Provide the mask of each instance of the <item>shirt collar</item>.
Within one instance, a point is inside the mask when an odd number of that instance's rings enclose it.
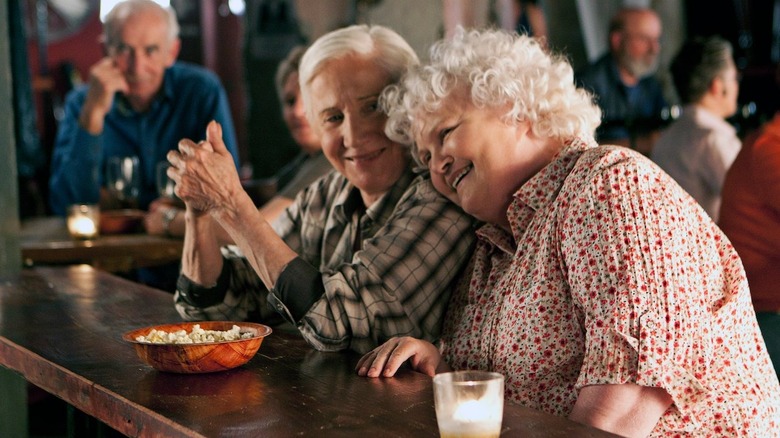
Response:
[[[736,135],[736,129],[722,117],[701,106],[695,105],[688,105],[683,108],[683,114],[690,113],[692,117],[699,125],[707,127],[714,130],[723,132],[726,135]]]
[[[556,198],[569,174],[584,151],[598,146],[593,138],[588,136],[573,138],[565,142],[564,146],[561,151],[556,154],[551,162],[532,177],[515,192],[513,200],[508,209],[507,214],[512,232],[508,233],[501,228],[491,224],[486,224],[479,229],[477,233],[478,237],[489,242],[503,251],[509,253],[514,253],[516,249],[516,242],[520,239],[537,212],[547,208]]]
[[[635,85],[628,85],[623,81],[621,77],[617,58],[613,55],[611,55],[610,69],[609,69],[612,80],[621,85],[624,90],[637,89],[643,84],[652,79],[655,75],[655,73],[650,73],[643,76],[639,78]]]
[[[584,137],[575,137],[565,142],[563,148],[553,157],[552,161],[518,189],[514,196],[515,201],[537,211],[543,209],[556,198],[566,178],[571,171],[580,155],[587,149],[596,147],[595,139]]]
[[[168,68],[164,73],[163,81],[160,92],[155,97],[147,112],[153,111],[162,101],[171,101],[174,95],[173,82],[170,78],[171,68]],[[128,117],[142,113],[133,110],[126,96],[120,93],[116,93],[114,101],[117,111],[123,116]]]
[[[341,219],[345,221],[358,211],[365,210],[365,214],[376,223],[383,223],[392,213],[401,197],[414,180],[415,175],[410,166],[403,173],[389,191],[367,209],[365,209],[359,189],[349,182],[345,185],[343,190],[338,196],[334,205],[334,211]]]
[[[624,86],[625,85],[620,77],[618,62],[617,58],[613,55],[610,55],[610,61],[608,70],[612,80]]]
[[[173,99],[174,95],[174,82],[171,78],[173,65],[165,70],[162,87],[161,86],[162,92],[158,94],[156,101],[163,100],[169,100]]]

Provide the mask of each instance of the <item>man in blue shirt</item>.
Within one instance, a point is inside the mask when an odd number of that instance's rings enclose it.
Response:
[[[578,84],[595,94],[597,103],[601,109],[603,121],[596,133],[599,143],[617,144],[631,147],[648,155],[657,132],[661,125],[661,113],[667,105],[661,85],[654,75],[658,66],[658,58],[660,50],[661,20],[653,10],[644,8],[625,8],[620,10],[610,22],[609,37],[609,52],[577,75]]]
[[[140,188],[137,207],[147,210],[157,195],[155,168],[157,163],[166,161],[166,152],[176,149],[181,138],[203,138],[208,121],[215,120],[222,124],[226,144],[238,166],[236,139],[226,94],[217,77],[204,68],[176,61],[181,43],[178,37],[179,27],[174,12],[148,0],[128,0],[118,4],[106,17],[103,34],[107,55],[91,68],[88,83],[71,92],[66,98],[64,119],[60,121],[53,153],[50,186],[50,206],[56,214],[63,215],[70,204],[100,202],[104,207],[116,203],[104,186],[105,165],[109,157],[137,156],[140,163]],[[151,212],[157,221],[171,221],[159,212]]]

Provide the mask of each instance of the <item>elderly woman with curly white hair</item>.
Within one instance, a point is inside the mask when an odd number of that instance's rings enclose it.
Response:
[[[601,116],[590,95],[574,85],[572,67],[563,59],[547,53],[532,38],[495,31],[463,31],[434,45],[428,65],[412,69],[401,83],[383,94],[389,116],[388,135],[412,144],[415,157],[429,170],[436,189],[485,224],[478,229],[478,242],[460,283],[451,297],[439,346],[409,337],[394,338],[364,356],[357,364],[358,375],[391,377],[407,359],[413,368],[431,375],[453,369],[495,370],[506,375],[506,399],[626,436],[709,435],[776,436],[780,427],[780,389],[755,318],[742,265],[732,246],[704,211],[671,178],[643,156],[623,147],[597,145],[592,136]]]

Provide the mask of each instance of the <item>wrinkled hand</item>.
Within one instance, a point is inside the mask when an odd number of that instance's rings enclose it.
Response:
[[[441,372],[446,366],[437,348],[429,342],[411,337],[395,337],[366,354],[358,362],[356,368],[358,375],[370,377],[388,377],[393,376],[401,365],[408,360],[414,370],[433,376],[437,371]]]
[[[207,126],[206,140],[197,144],[188,139],[184,139],[179,142],[179,150],[168,152],[167,157],[172,167],[168,169],[167,173],[175,182],[175,193],[185,204],[188,210],[197,215],[214,212],[231,207],[238,194],[243,190],[233,158],[222,140],[222,128],[217,122],[213,121]]]
[[[90,68],[88,83],[88,91],[81,115],[82,126],[89,131],[94,133],[102,131],[102,121],[106,114],[110,111],[114,96],[116,92],[127,93],[130,89],[124,76],[111,57],[105,57]]]

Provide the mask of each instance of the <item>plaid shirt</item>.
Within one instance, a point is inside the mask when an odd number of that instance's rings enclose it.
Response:
[[[185,319],[257,320],[269,323],[279,315],[296,326],[308,342],[319,350],[334,351],[350,348],[365,353],[393,336],[407,335],[432,341],[438,340],[442,318],[451,291],[451,283],[470,254],[474,238],[471,218],[435,191],[428,177],[416,176],[410,170],[374,205],[364,210],[358,191],[339,172],[332,172],[297,195],[294,204],[273,225],[275,230],[300,257],[284,268],[273,290],[267,291],[247,260],[233,247],[224,247],[225,268],[217,286],[210,289],[199,287],[182,276],[175,297],[176,308]],[[200,305],[192,296],[222,296],[221,301]],[[307,270],[314,270],[315,277],[310,276]]]

